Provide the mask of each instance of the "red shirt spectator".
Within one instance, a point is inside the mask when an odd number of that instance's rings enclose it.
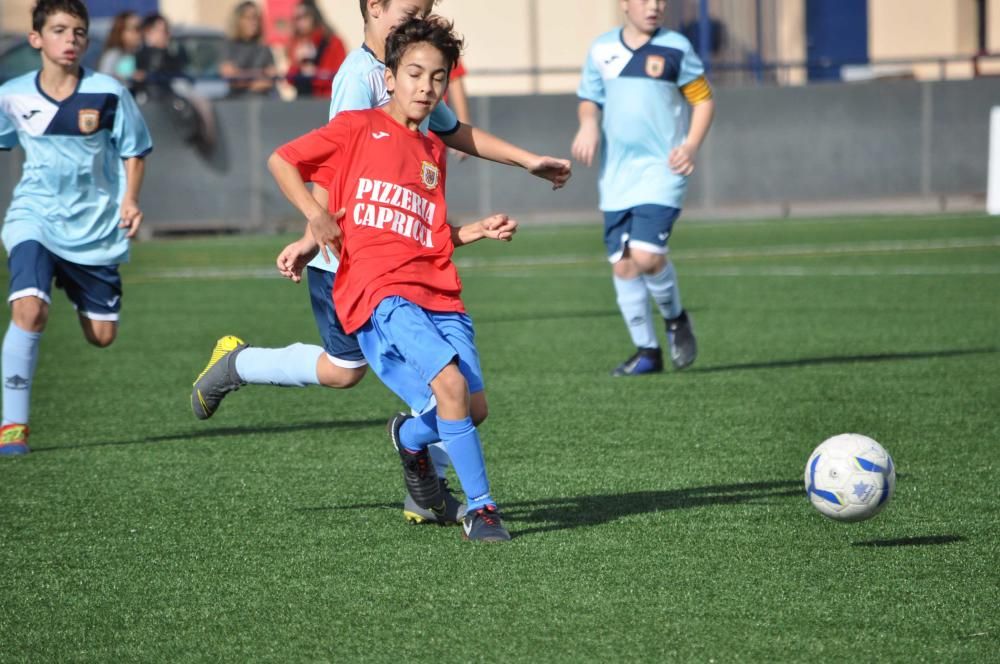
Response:
[[[286,78],[295,86],[299,96],[330,97],[333,79],[347,55],[344,44],[324,20],[317,6],[311,0],[305,0],[296,7],[293,17],[293,36],[287,48],[289,67]]]

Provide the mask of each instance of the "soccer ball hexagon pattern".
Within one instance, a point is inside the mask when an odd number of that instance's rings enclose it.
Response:
[[[813,451],[806,465],[804,477],[807,496],[814,507],[823,515],[835,520],[849,522],[861,521],[872,517],[882,510],[891,499],[895,488],[895,466],[889,454],[878,442],[864,435],[847,433],[835,436],[824,441]]]

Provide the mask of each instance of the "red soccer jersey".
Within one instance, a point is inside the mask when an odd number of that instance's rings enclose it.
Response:
[[[465,312],[460,296],[461,282],[451,257],[454,249],[446,213],[444,178],[441,168],[443,149],[422,133],[403,126],[381,109],[340,112],[330,123],[277,149],[280,156],[298,169],[304,181],[311,181],[330,191],[330,213],[345,207],[346,215],[342,218],[343,244],[333,293],[337,314],[346,331],[351,334],[367,322],[376,306],[386,297],[397,295],[431,311]]]

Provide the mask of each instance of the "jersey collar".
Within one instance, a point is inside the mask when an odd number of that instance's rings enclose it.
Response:
[[[49,96],[43,89],[40,83],[41,70],[38,70],[35,77],[35,86],[38,92],[44,99],[57,106],[61,106],[76,96],[79,91],[87,71],[81,65],[78,81],[74,90],[70,95],[61,101],[58,101]]]
[[[372,49],[363,43],[361,47],[364,51],[368,52],[372,57],[374,59],[381,64],[384,64],[376,55]]]
[[[650,36],[648,40],[635,49],[628,46],[624,39],[624,28],[619,29],[619,39],[622,45],[630,52],[635,53],[651,43],[662,31],[663,27],[658,27],[656,31]]]

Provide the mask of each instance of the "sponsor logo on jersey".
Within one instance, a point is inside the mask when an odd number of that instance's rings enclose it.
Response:
[[[425,161],[423,161],[421,165],[421,181],[425,188],[432,191],[438,187],[440,179],[440,170],[435,164]]]
[[[659,55],[648,55],[645,64],[645,71],[647,75],[653,78],[659,78],[665,72],[666,61],[664,57]]]
[[[373,139],[378,140],[391,136],[388,132],[380,131],[378,132],[373,132],[372,135]]]
[[[99,128],[100,120],[100,112],[96,109],[81,109],[78,114],[78,128],[82,134],[90,134],[95,132]]]
[[[37,109],[31,109],[28,113],[21,115],[22,119],[29,120],[37,114],[41,113],[41,111]]]

